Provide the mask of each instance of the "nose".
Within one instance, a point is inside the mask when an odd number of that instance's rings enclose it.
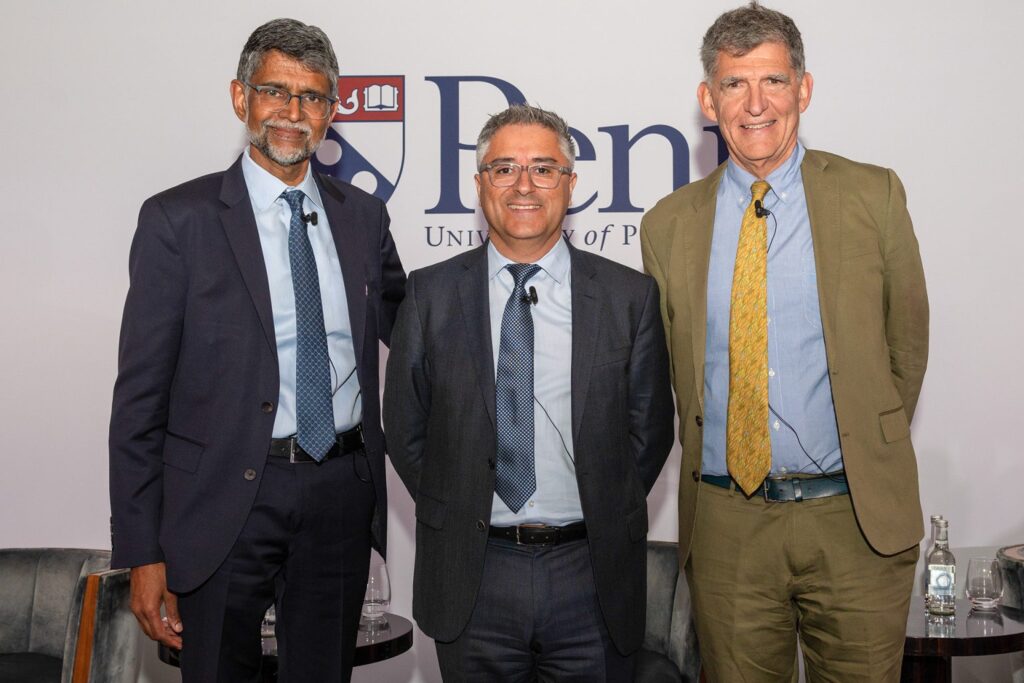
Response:
[[[524,166],[521,170],[515,186],[516,191],[521,194],[529,194],[535,189],[528,168]]]
[[[767,109],[767,101],[759,83],[749,88],[746,106],[748,112],[755,117],[761,114]]]
[[[284,117],[291,121],[295,122],[301,120],[304,116],[301,106],[300,101],[298,97],[292,96],[284,107],[278,112],[278,116]]]

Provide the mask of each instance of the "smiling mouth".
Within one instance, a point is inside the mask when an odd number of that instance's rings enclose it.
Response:
[[[541,208],[539,204],[529,204],[525,205],[521,204],[507,204],[508,209],[515,211],[523,211],[536,210]]]
[[[749,130],[761,130],[774,125],[775,121],[774,120],[770,121],[758,123],[746,124],[740,126],[744,129]]]

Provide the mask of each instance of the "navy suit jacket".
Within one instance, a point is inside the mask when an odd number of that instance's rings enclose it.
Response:
[[[142,206],[130,256],[130,284],[123,316],[109,439],[112,548],[112,567],[129,567],[165,560],[169,587],[179,593],[197,588],[220,565],[240,533],[260,484],[272,434],[279,392],[279,372],[268,280],[258,233],[239,158],[227,171],[198,178],[148,199]],[[389,230],[389,217],[383,202],[346,183],[315,174],[343,272],[362,398],[366,451],[377,497],[373,535],[382,553],[386,543],[385,442],[380,426],[378,340],[388,343],[397,308],[404,294],[405,275]]]
[[[494,490],[496,449],[495,379],[488,297],[486,245],[411,274],[407,297],[400,310],[388,363],[383,409],[393,465],[416,501],[416,554],[413,613],[421,629],[436,640],[454,641],[471,616],[482,576]],[[570,246],[572,319],[571,389],[572,439],[578,489],[588,533],[594,580],[607,629],[617,648],[624,653],[635,651],[643,641],[646,597],[646,537],[648,526],[646,499],[670,451],[674,437],[667,348],[659,315],[659,295],[655,280],[632,269]]]

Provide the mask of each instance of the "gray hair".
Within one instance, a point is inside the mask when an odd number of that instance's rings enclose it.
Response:
[[[762,6],[754,0],[748,5],[721,14],[704,35],[700,53],[704,71],[705,82],[710,83],[717,67],[719,53],[724,52],[734,57],[744,56],[765,42],[779,43],[787,48],[791,67],[796,71],[798,80],[802,78],[805,70],[804,49],[800,32],[791,18],[782,13]]]
[[[576,146],[570,134],[568,124],[558,114],[525,103],[511,105],[505,110],[490,117],[478,136],[476,151],[477,170],[480,170],[492,139],[500,128],[511,125],[539,125],[554,132],[558,139],[559,148],[568,161],[568,168],[573,169],[576,153]]]
[[[259,69],[266,54],[273,50],[279,51],[287,56],[300,62],[310,70],[321,73],[330,82],[330,96],[337,97],[338,62],[329,38],[320,28],[292,19],[280,18],[269,21],[257,28],[249,37],[240,56],[236,78],[241,81],[250,82],[254,73]]]

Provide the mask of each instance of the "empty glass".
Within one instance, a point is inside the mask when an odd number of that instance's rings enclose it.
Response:
[[[277,651],[275,630],[276,624],[276,613],[275,606],[271,605],[267,611],[261,624],[261,643],[263,655],[276,655]]]
[[[966,589],[967,596],[970,600],[973,610],[995,610],[1003,593],[1003,582],[1000,568],[994,559],[989,557],[976,557],[969,560]]]
[[[369,625],[379,625],[385,618],[385,613],[390,605],[391,595],[390,583],[386,565],[379,555],[373,553],[370,565],[362,612],[361,623]]]

